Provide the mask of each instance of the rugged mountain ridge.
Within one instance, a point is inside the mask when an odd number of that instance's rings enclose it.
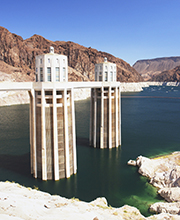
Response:
[[[133,66],[136,70],[136,71],[140,73],[142,77],[146,80],[155,80],[157,75],[158,78],[158,74],[162,73],[162,72],[170,70],[180,65],[180,57],[164,57],[162,58],[151,59],[143,60],[138,60]],[[174,78],[170,77],[169,78],[169,82],[170,81]],[[162,79],[164,78],[162,77],[161,77]],[[167,80],[168,80],[168,79],[166,76]],[[167,76],[167,72],[166,75]]]
[[[152,81],[161,82],[180,82],[180,66],[175,67],[174,69],[166,71],[161,72],[160,74],[156,75],[153,77],[152,76]]]
[[[127,63],[121,59],[117,58],[112,55],[108,53],[99,51],[90,47],[88,48],[72,42],[56,41],[50,41],[39,35],[35,35],[25,40],[20,36],[13,34],[3,27],[0,27],[0,61],[1,59],[0,67],[0,71],[4,70],[4,66],[8,64],[11,70],[6,68],[7,73],[11,73],[13,72],[11,67],[15,68],[15,72],[16,72],[23,76],[27,76],[27,80],[34,80],[35,56],[41,54],[49,52],[49,47],[53,46],[55,50],[55,53],[67,55],[68,57],[68,64],[70,68],[69,80],[82,81],[88,81],[94,80],[94,68],[95,64],[99,62],[103,62],[105,56],[109,61],[117,64],[117,80],[124,82],[134,82],[143,81],[143,79],[138,72]]]

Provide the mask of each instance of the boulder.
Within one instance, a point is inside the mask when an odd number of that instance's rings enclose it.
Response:
[[[159,202],[158,203],[154,203],[154,204],[150,206],[150,210],[151,212],[162,213],[167,213],[175,215],[180,214],[180,202],[173,203]]]
[[[106,208],[107,206],[108,208],[108,204],[107,201],[105,197],[102,197],[98,198],[90,203],[92,205]]]
[[[153,215],[149,217],[145,218],[148,220],[180,220],[180,216],[178,215],[174,215],[166,213],[162,213],[154,215]]]
[[[139,168],[138,172],[144,176],[149,177],[147,178],[151,178],[153,177],[156,170],[156,168],[158,164],[153,162],[151,159],[141,156],[139,156],[136,160],[137,165]]]
[[[129,165],[133,166],[137,166],[136,161],[134,160],[130,160],[126,163]]]
[[[164,198],[165,198],[166,201],[171,202],[180,202],[180,188],[178,187],[173,187],[171,188],[163,188],[158,191],[159,194]]]
[[[150,159],[143,156],[139,156],[136,160],[136,163],[139,168],[138,172],[142,175],[147,177],[150,179],[150,183],[156,187],[159,188],[179,187],[180,187],[180,167],[177,163],[177,161],[179,161],[180,152],[175,153],[168,156],[163,156],[158,158]]]

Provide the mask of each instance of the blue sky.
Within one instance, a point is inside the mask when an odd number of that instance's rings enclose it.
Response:
[[[30,37],[35,34],[41,35],[47,39],[54,41],[58,40],[63,41],[72,41],[81,45],[110,53],[124,60],[132,65],[139,59],[149,59],[159,57],[180,56],[180,0],[90,0],[30,0],[0,0],[0,26],[7,28],[10,32],[15,33],[21,36],[25,39]]]

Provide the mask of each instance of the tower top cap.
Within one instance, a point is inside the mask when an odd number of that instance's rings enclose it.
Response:
[[[54,54],[54,47],[50,46],[49,51],[49,52]]]
[[[104,60],[104,62],[107,62],[107,57],[105,57]]]

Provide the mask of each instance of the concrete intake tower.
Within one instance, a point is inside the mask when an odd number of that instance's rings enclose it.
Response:
[[[116,64],[108,62],[106,58],[103,63],[95,64],[95,82],[68,82],[68,63],[67,56],[54,53],[54,48],[50,46],[50,53],[36,56],[36,62],[35,66],[36,70],[36,82],[28,84],[27,90],[29,91],[30,99],[30,143],[31,165],[31,172],[35,178],[40,178],[43,180],[48,180],[52,179],[57,180],[64,178],[69,178],[72,174],[76,174],[77,170],[76,142],[75,119],[74,94],[74,89],[85,88],[91,88],[90,126],[90,135],[89,137],[90,145],[96,148],[111,148],[121,146],[121,106],[120,83],[116,81]]]
[[[42,178],[42,180],[54,179],[57,180],[70,177],[70,175],[75,174],[77,170],[76,153],[75,119],[74,100],[73,90],[72,86],[68,86],[68,68],[67,57],[63,55],[54,54],[54,48],[50,46],[50,53],[43,55],[36,56],[36,82],[33,91],[30,92],[30,124],[31,156],[31,171],[35,178]]]
[[[118,147],[121,143],[121,103],[120,84],[116,80],[116,64],[107,62],[107,58],[104,58],[104,62],[95,65],[95,81],[103,82],[101,88],[92,88],[91,93],[90,126],[90,145],[95,148],[97,147],[102,149],[105,148],[109,148]]]

